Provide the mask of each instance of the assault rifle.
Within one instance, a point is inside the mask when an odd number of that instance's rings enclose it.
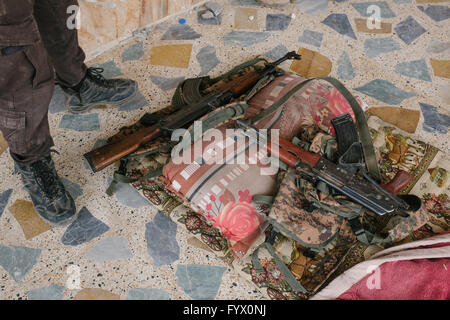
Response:
[[[125,137],[118,141],[96,149],[89,152],[84,155],[90,166],[93,172],[97,172],[112,164],[123,157],[128,155],[137,150],[140,146],[149,142],[163,135],[170,135],[176,129],[183,128],[187,128],[196,120],[208,113],[219,107],[230,103],[233,99],[237,98],[251,90],[259,80],[269,75],[276,74],[278,65],[287,60],[293,59],[300,60],[301,56],[292,51],[273,63],[269,63],[261,70],[256,70],[246,73],[236,81],[223,84],[220,83],[207,89],[207,95],[199,102],[188,105],[170,115],[166,116],[153,125],[142,129],[134,134]]]
[[[313,182],[321,181],[333,189],[344,195],[368,209],[381,216],[388,214],[396,214],[405,217],[409,216],[408,211],[417,211],[420,207],[420,200],[417,196],[409,195],[399,197],[394,194],[410,182],[412,176],[405,171],[400,171],[390,183],[385,185],[379,185],[374,181],[361,169],[362,172],[356,172],[344,166],[337,164],[326,159],[317,154],[309,152],[286,140],[279,138],[279,142],[275,145],[264,135],[259,130],[242,120],[236,120],[237,125],[244,129],[244,134],[252,140],[265,145],[269,154],[294,168],[299,172],[301,176]]]

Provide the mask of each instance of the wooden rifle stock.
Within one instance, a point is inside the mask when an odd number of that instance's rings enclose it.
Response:
[[[245,93],[253,87],[262,76],[255,70],[245,73],[245,75],[238,78],[238,81],[228,81],[222,80],[218,82],[210,87],[204,90],[205,94],[217,91],[220,92],[226,92],[231,91],[235,98],[240,96]]]
[[[134,134],[124,137],[118,141],[93,150],[86,154],[84,156],[88,162],[92,170],[95,172],[99,171],[119,160],[123,157],[137,150],[142,145],[160,136],[162,130],[156,125],[149,127],[145,127]]]
[[[380,185],[387,191],[393,194],[398,194],[398,192],[409,184],[413,178],[413,176],[409,173],[403,170],[399,170],[392,180],[389,183]]]

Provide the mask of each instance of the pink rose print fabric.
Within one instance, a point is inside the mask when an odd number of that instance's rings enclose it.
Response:
[[[224,236],[234,241],[241,241],[248,237],[258,230],[263,221],[263,219],[256,209],[251,203],[251,197],[248,196],[248,189],[246,191],[245,201],[243,197],[241,197],[239,202],[230,202],[226,204],[217,217],[213,221],[213,225],[221,230]]]

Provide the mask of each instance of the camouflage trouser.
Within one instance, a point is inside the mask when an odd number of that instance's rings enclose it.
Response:
[[[68,7],[77,4],[77,0],[0,0],[0,130],[8,143],[13,159],[24,164],[29,164],[41,158],[54,145],[50,134],[48,120],[48,108],[53,92],[55,71],[58,80],[61,84],[70,87],[79,83],[86,73],[86,67],[84,63],[85,54],[78,44],[77,30],[67,28],[67,21],[70,16],[67,12]]]

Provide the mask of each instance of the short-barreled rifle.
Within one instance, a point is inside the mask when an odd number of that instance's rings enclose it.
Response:
[[[268,153],[291,167],[295,168],[301,176],[313,182],[321,181],[339,193],[344,195],[368,209],[381,216],[389,214],[395,214],[405,217],[409,216],[408,211],[417,211],[420,207],[420,200],[417,196],[409,195],[400,197],[394,194],[407,185],[412,178],[410,174],[405,171],[400,171],[390,183],[385,185],[380,185],[370,178],[362,169],[358,172],[351,170],[347,167],[337,164],[328,160],[317,154],[309,152],[286,140],[279,138],[278,142],[274,143],[257,129],[245,121],[241,120],[236,120],[237,125],[241,128],[245,129],[244,134],[252,140],[259,144],[263,144],[267,149]]]

